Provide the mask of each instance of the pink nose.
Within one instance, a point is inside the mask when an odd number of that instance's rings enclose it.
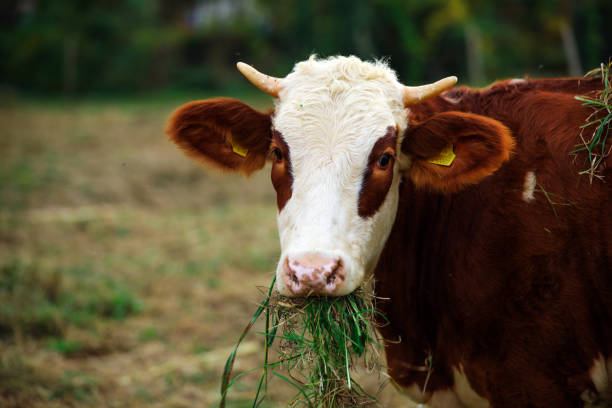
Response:
[[[341,258],[337,257],[332,257],[312,252],[293,257],[287,257],[284,263],[283,274],[283,279],[285,284],[294,295],[304,296],[315,295],[334,295],[342,285],[345,279],[343,262]]]

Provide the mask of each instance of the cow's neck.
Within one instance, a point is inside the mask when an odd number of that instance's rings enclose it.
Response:
[[[446,356],[435,356],[436,344],[439,339],[441,325],[453,324],[455,311],[447,308],[452,293],[447,289],[453,285],[454,274],[449,265],[461,262],[462,254],[467,255],[472,240],[467,236],[479,229],[479,192],[476,186],[466,194],[445,195],[415,190],[410,183],[404,183],[401,187],[399,207],[393,229],[381,256],[375,272],[376,282],[376,295],[384,299],[378,300],[378,307],[392,324],[382,327],[381,332],[387,343],[387,353],[390,358],[396,353],[402,356],[402,361],[410,361],[413,368],[393,368],[393,363],[389,363],[394,379],[405,377],[405,383],[424,382],[428,374],[424,369],[427,360],[433,357],[435,363],[440,363]],[[451,381],[452,376],[436,376],[437,387],[446,385],[445,381]],[[471,209],[463,208],[469,199]],[[460,213],[463,217],[454,217]]]

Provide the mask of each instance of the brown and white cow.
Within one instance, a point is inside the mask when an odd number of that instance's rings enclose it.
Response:
[[[171,118],[166,133],[189,156],[221,168],[249,174],[272,161],[271,179],[277,192],[278,224],[282,252],[277,271],[278,290],[287,296],[344,295],[356,289],[367,275],[375,274],[376,295],[384,299],[378,306],[390,322],[382,328],[390,375],[413,400],[435,407],[551,407],[610,406],[612,387],[612,182],[612,160],[602,163],[604,182],[578,175],[586,165],[584,155],[569,155],[579,141],[579,128],[592,112],[573,97],[601,89],[600,79],[516,80],[498,82],[487,89],[449,88],[456,81],[452,77],[427,86],[410,88],[399,83],[394,72],[382,62],[364,62],[354,57],[335,57],[321,60],[313,58],[297,64],[291,74],[281,79],[266,76],[243,64],[238,67],[258,87],[276,97],[274,111],[263,114],[237,100],[222,98],[192,102],[178,109]]]

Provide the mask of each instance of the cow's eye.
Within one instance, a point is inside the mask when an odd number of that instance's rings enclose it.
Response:
[[[389,164],[390,163],[392,158],[391,154],[387,153],[384,153],[379,159],[377,163],[378,167],[382,168],[386,168]]]
[[[274,148],[272,151],[273,156],[276,161],[280,161],[284,158],[283,157],[282,153],[279,148]]]

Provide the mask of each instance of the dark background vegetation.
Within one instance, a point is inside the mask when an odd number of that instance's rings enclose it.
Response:
[[[579,75],[605,61],[612,53],[612,2],[600,0],[511,0],[499,1],[477,0],[421,0],[417,1],[377,0],[359,2],[347,0],[88,0],[5,0],[0,12],[2,31],[0,38],[0,84],[19,91],[59,94],[125,93],[158,89],[217,90],[235,86],[239,79],[234,67],[235,61],[244,60],[275,76],[286,76],[294,63],[316,53],[322,56],[354,54],[362,58],[388,58],[405,83],[420,83],[454,73],[471,84],[481,84],[502,77],[529,74],[535,76]]]
[[[354,54],[366,59],[387,58],[404,83],[412,85],[454,74],[465,84],[480,86],[502,77],[580,75],[612,56],[612,1],[373,0],[368,2],[315,0],[3,0],[0,9],[0,407],[213,407],[219,400],[220,379],[226,357],[263,296],[257,287],[268,287],[279,253],[275,219],[275,197],[266,168],[249,179],[205,169],[183,157],[166,139],[162,131],[172,110],[187,100],[217,95],[236,96],[261,109],[271,106],[271,98],[253,88],[234,68],[240,59],[272,75],[285,76],[295,62],[315,53],[321,55]],[[262,337],[252,336],[246,339],[235,367],[237,372],[261,365]],[[232,388],[229,407],[250,407],[258,371]],[[294,391],[280,382],[271,382],[271,396],[264,407],[284,407]],[[381,399],[388,407],[409,406],[389,387]],[[363,383],[372,391],[378,382],[377,375],[367,375]]]

